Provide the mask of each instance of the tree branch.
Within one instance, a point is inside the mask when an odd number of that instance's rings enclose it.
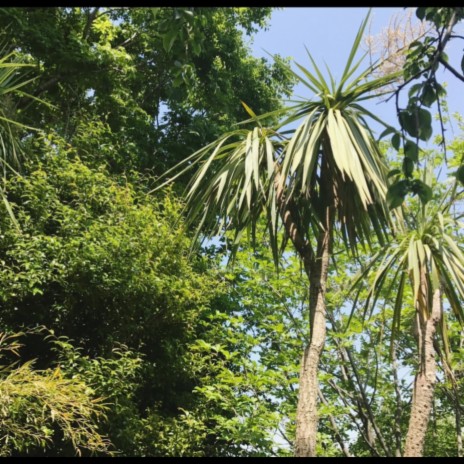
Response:
[[[100,7],[95,7],[92,12],[91,11],[88,15],[87,21],[86,23],[83,31],[82,38],[83,41],[87,41],[90,31],[92,25],[97,16],[98,10],[99,12]]]
[[[376,448],[372,444],[369,438],[366,433],[364,423],[362,427],[358,423],[359,416],[355,416],[355,415],[352,411],[352,406],[346,401],[346,396],[350,397],[345,390],[341,388],[335,383],[331,380],[327,381],[331,387],[336,391],[341,399],[342,403],[348,408],[348,414],[362,437],[374,456],[378,457],[380,456]],[[366,421],[368,421],[368,419],[362,410],[361,410],[359,415]]]
[[[448,63],[441,57],[440,57],[438,61],[457,78],[464,82],[464,76],[457,71]]]
[[[335,434],[335,436],[343,452],[346,457],[352,457],[339,430],[334,418],[332,414],[329,414],[328,416],[333,430]],[[318,395],[322,403],[326,406],[328,406],[328,403],[322,392],[319,387],[318,391]]]
[[[392,454],[391,450],[384,439],[377,424],[365,390],[361,381],[360,376],[351,351],[348,347],[341,346],[340,342],[335,336],[334,339],[335,343],[344,363],[347,358],[353,372],[353,376],[349,375],[349,379],[358,399],[359,406],[364,406],[368,420],[372,426],[382,448],[387,456],[391,456]],[[334,331],[337,331],[336,323],[331,313],[328,311],[328,319],[330,322]],[[361,412],[363,408],[359,407],[359,411]]]

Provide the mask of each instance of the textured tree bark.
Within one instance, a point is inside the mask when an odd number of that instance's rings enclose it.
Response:
[[[330,244],[329,235],[330,231],[324,231],[319,235],[316,261],[313,265],[311,273],[310,290],[310,313],[311,317],[310,334],[310,341],[304,352],[301,363],[299,393],[297,412],[296,434],[295,453],[297,457],[316,457],[317,410],[318,388],[318,381],[317,376],[320,357],[324,346],[326,334],[326,313],[325,298],[330,252],[329,248]]]
[[[401,446],[402,444],[401,423],[402,419],[401,394],[399,381],[398,374],[398,365],[396,355],[396,347],[394,347],[392,351],[392,368],[394,383],[396,400],[395,415],[394,433],[395,437],[395,457],[402,457],[402,450]]]
[[[318,367],[326,336],[326,306],[325,301],[334,218],[333,192],[331,184],[327,178],[327,165],[323,163],[321,171],[322,200],[324,208],[323,227],[318,235],[316,256],[313,260],[309,271],[310,289],[310,336],[309,343],[304,352],[301,361],[299,391],[296,422],[295,456],[300,457],[316,457],[316,439],[318,420],[317,412],[318,392]]]
[[[455,421],[457,440],[457,447],[458,457],[464,457],[463,448],[463,437],[461,425],[460,399],[459,397],[458,390],[455,383],[454,394],[454,401],[455,417]],[[464,332],[461,332],[460,346],[461,350],[464,346]]]
[[[433,343],[437,326],[441,318],[442,312],[441,290],[437,288],[433,295],[432,310],[429,317],[425,320],[423,311],[418,311],[417,315],[418,319],[418,344],[420,364],[415,378],[411,413],[405,446],[404,457],[422,457],[425,441],[425,437],[433,403],[434,390],[436,381],[436,368],[435,351]]]
[[[457,391],[455,391],[455,423],[457,442],[457,453],[458,457],[463,457],[463,441],[461,425],[461,418],[459,398],[457,395]]]

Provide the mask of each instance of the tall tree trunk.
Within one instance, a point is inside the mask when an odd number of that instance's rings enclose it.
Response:
[[[401,450],[402,440],[401,426],[402,418],[402,402],[400,386],[398,375],[398,365],[396,355],[396,346],[394,346],[392,350],[392,368],[393,380],[395,391],[396,400],[395,413],[394,433],[395,439],[395,457],[402,457],[402,448]]]
[[[440,289],[436,289],[433,295],[432,310],[428,318],[424,319],[424,311],[417,311],[418,325],[418,345],[420,364],[415,378],[412,402],[412,406],[405,446],[404,457],[421,457],[423,453],[425,441],[425,437],[433,403],[434,391],[436,380],[436,368],[435,351],[433,342],[437,326],[441,318],[442,312],[442,306],[441,293]]]
[[[319,238],[317,258],[312,271],[310,286],[310,297],[311,329],[310,341],[303,354],[300,370],[299,394],[297,412],[295,454],[299,457],[316,456],[317,409],[318,389],[318,382],[317,378],[319,361],[325,341],[326,333],[326,317],[325,296],[329,259],[329,245],[328,234],[324,231]]]
[[[458,388],[456,383],[456,379],[454,377],[453,388],[454,407],[455,415],[455,424],[457,443],[457,453],[458,457],[464,457],[463,448],[463,435],[461,425],[461,411],[460,398]],[[464,346],[464,332],[461,331],[460,343],[459,346],[461,350]]]
[[[455,425],[457,441],[457,453],[458,457],[463,457],[463,440],[461,424],[461,418],[460,403],[458,393],[456,389],[454,392],[454,401],[455,421]]]
[[[315,258],[311,264],[309,275],[310,285],[310,339],[302,357],[300,371],[299,392],[296,421],[296,430],[295,453],[296,457],[316,457],[316,439],[318,419],[317,413],[318,391],[318,367],[326,336],[326,307],[325,300],[334,218],[333,196],[332,187],[326,176],[327,166],[323,163],[321,174],[322,195],[324,206],[323,228],[319,233],[317,241],[317,250]]]
[[[459,398],[458,389],[455,383],[454,392],[454,410],[456,421],[456,437],[458,449],[458,457],[460,458],[464,457],[462,442],[461,416],[461,406],[459,403]],[[464,331],[461,331],[461,339],[459,343],[459,348],[463,349],[464,345]]]

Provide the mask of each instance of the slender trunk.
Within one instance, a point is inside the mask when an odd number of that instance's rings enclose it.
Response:
[[[453,375],[453,394],[455,418],[455,424],[457,444],[457,453],[458,457],[464,457],[463,448],[463,435],[461,425],[461,409],[460,398],[458,388],[455,377]],[[459,347],[461,351],[464,346],[464,331],[461,331]]]
[[[317,251],[309,272],[310,288],[310,338],[309,343],[304,352],[301,361],[299,391],[296,422],[295,456],[300,457],[316,457],[316,439],[318,420],[317,412],[318,390],[318,367],[326,336],[326,309],[325,298],[329,265],[334,217],[333,194],[326,175],[327,166],[323,163],[321,174],[321,185],[323,186],[324,208],[323,228],[319,233],[317,241]]]
[[[328,230],[320,234],[318,241],[318,253],[311,273],[310,292],[310,313],[311,317],[310,336],[310,341],[303,354],[300,370],[300,380],[297,413],[295,453],[298,457],[316,456],[317,409],[318,387],[318,382],[317,378],[319,361],[325,341],[326,333],[326,316],[325,297],[329,260],[329,241]]]
[[[454,396],[455,424],[456,433],[457,441],[457,453],[458,457],[463,457],[463,440],[461,424],[461,415],[459,397],[455,389]]]
[[[396,398],[395,417],[394,431],[395,439],[395,457],[402,457],[401,441],[401,433],[402,411],[402,401],[399,381],[398,374],[398,367],[396,355],[396,347],[393,347],[392,354],[392,368],[393,380],[395,391]]]
[[[405,446],[404,457],[422,457],[425,441],[425,437],[433,403],[434,391],[436,380],[436,368],[435,351],[433,342],[437,326],[441,318],[442,310],[441,291],[438,289],[434,291],[431,314],[428,318],[424,318],[424,311],[418,311],[417,315],[418,319],[418,347],[420,364],[415,378],[412,402],[412,406]]]

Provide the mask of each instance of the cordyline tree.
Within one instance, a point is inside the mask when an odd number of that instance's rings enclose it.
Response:
[[[405,444],[404,455],[408,457],[419,457],[423,455],[427,429],[433,405],[437,369],[436,362],[437,330],[443,343],[444,361],[448,360],[447,323],[443,311],[443,296],[447,300],[458,321],[464,324],[464,313],[460,304],[464,299],[464,254],[458,245],[457,234],[460,228],[459,222],[454,218],[451,209],[457,198],[457,178],[454,185],[446,192],[429,201],[423,198],[419,204],[411,204],[403,208],[402,220],[396,226],[397,235],[374,256],[355,280],[355,286],[365,280],[370,272],[376,275],[367,296],[367,305],[374,304],[382,296],[387,297],[394,287],[396,293],[391,338],[395,338],[399,330],[402,310],[405,304],[404,291],[408,284],[411,286],[416,316],[414,333],[417,341],[418,359],[414,382],[410,418]],[[392,276],[394,284],[384,289],[388,274]],[[431,179],[430,171],[424,179]]]
[[[314,73],[297,64],[302,74],[294,74],[314,95],[311,99],[299,101],[277,112],[257,116],[244,104],[251,118],[243,123],[249,126],[226,134],[192,155],[174,168],[175,174],[158,188],[173,180],[190,168],[198,168],[190,183],[186,197],[189,221],[199,223],[197,235],[202,229],[212,236],[233,228],[235,232],[232,256],[245,231],[250,232],[252,241],[258,220],[265,215],[269,241],[276,265],[289,239],[301,261],[309,282],[310,303],[309,308],[310,334],[301,361],[296,426],[295,455],[302,456],[316,456],[318,380],[318,366],[326,335],[326,308],[325,297],[334,231],[340,233],[348,249],[355,252],[357,244],[368,244],[372,231],[383,241],[388,222],[388,209],[386,205],[386,166],[365,118],[369,117],[383,124],[378,118],[362,106],[361,102],[374,96],[372,92],[390,83],[395,76],[367,80],[373,70],[372,66],[353,78],[364,58],[354,61],[367,22],[368,16],[359,29],[338,86],[329,71],[330,86],[308,52]],[[262,124],[265,119],[280,117],[280,123],[267,127]],[[283,242],[278,241],[280,227],[284,232]],[[302,121],[296,129],[288,128],[297,121]],[[171,169],[164,176],[173,175]]]
[[[391,207],[399,207],[408,194],[419,194],[423,208],[416,214],[408,213],[405,221],[398,225],[400,233],[390,245],[382,250],[384,259],[376,275],[376,288],[371,292],[379,294],[386,272],[395,272],[399,282],[395,321],[399,319],[403,287],[409,281],[414,291],[419,365],[415,378],[411,414],[405,449],[405,456],[422,456],[425,442],[425,436],[433,402],[435,379],[435,353],[433,344],[439,323],[444,323],[441,308],[444,295],[462,324],[463,316],[460,302],[463,298],[464,266],[463,255],[449,230],[457,225],[450,212],[450,206],[455,199],[455,185],[451,197],[427,204],[432,197],[432,190],[412,175],[420,161],[419,141],[428,141],[433,133],[431,112],[427,109],[436,103],[441,127],[441,144],[446,158],[446,143],[441,101],[447,91],[438,81],[437,72],[442,67],[456,78],[464,82],[464,58],[460,63],[452,63],[445,51],[452,40],[464,40],[457,32],[457,27],[464,19],[464,7],[418,7],[415,14],[427,30],[424,36],[412,41],[404,52],[402,82],[395,91],[397,113],[401,129],[392,136],[392,146],[397,150],[403,149],[403,165],[401,171],[391,173],[394,177],[387,195]],[[414,84],[408,89],[407,107],[399,107],[399,95],[410,83]],[[464,184],[464,166],[461,161],[455,177]],[[372,272],[378,261],[368,266]],[[388,31],[395,36],[398,31]]]

